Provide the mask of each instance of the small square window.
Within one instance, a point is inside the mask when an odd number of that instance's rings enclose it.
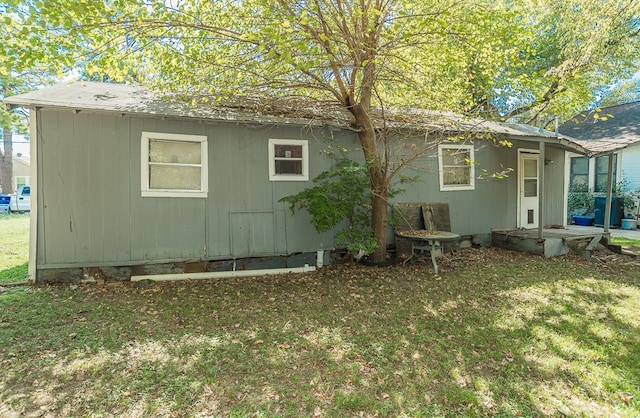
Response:
[[[144,132],[142,133],[141,191],[143,197],[207,197],[207,140],[205,136]]]
[[[472,145],[439,145],[438,152],[440,187],[440,191],[469,190],[474,190],[475,186],[475,173],[474,166],[472,162],[474,158],[474,150]]]
[[[269,179],[272,181],[304,181],[308,180],[308,141],[304,140],[269,139]]]

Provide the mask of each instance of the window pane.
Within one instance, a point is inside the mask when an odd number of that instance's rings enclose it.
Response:
[[[537,161],[533,159],[529,159],[525,158],[524,161],[524,177],[528,177],[529,178],[533,177],[537,177],[537,173],[538,163]]]
[[[589,169],[589,161],[588,157],[571,157],[571,175],[576,175],[581,174],[588,175]]]
[[[586,174],[582,175],[576,175],[572,176],[571,180],[570,187],[572,191],[587,191],[588,189],[588,176],[589,175]]]
[[[607,188],[607,174],[597,174],[596,177],[595,191],[598,192],[606,192]]]
[[[597,192],[606,192],[607,183],[608,169],[609,156],[604,156],[596,157],[596,167],[595,190]],[[613,162],[612,178],[614,183],[616,178],[617,159],[617,155],[614,155]]]
[[[443,169],[443,180],[445,185],[470,185],[470,167],[447,167]]]
[[[150,165],[150,174],[149,185],[150,189],[188,190],[201,190],[201,167],[172,166],[158,165]]]
[[[302,146],[296,145],[275,145],[275,158],[302,158]]]
[[[601,157],[596,157],[596,172],[599,173],[607,173],[608,171],[608,166],[609,156],[599,156]]]
[[[149,158],[150,162],[178,163],[187,164],[201,164],[201,143],[196,142],[157,140],[149,140]]]
[[[458,149],[452,149],[442,148],[442,164],[446,166],[456,165],[460,166],[464,166],[468,165],[468,161],[470,158],[470,151],[466,149],[462,150]]]
[[[275,160],[275,174],[287,174],[302,175],[302,160]]]
[[[529,180],[524,180],[524,197],[533,197],[537,196],[537,179],[527,179]]]

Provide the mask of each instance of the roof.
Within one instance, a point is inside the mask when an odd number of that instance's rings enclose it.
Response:
[[[18,153],[13,155],[12,159],[14,162],[19,162],[24,164],[28,166],[30,165],[30,156],[31,155],[27,154]]]
[[[133,115],[153,115],[163,117],[181,117],[220,121],[238,121],[250,123],[313,126],[329,125],[346,129],[352,128],[350,114],[343,108],[327,102],[308,102],[272,99],[268,101],[258,98],[237,98],[219,105],[208,103],[189,103],[182,97],[156,94],[142,86],[89,82],[60,83],[60,84],[4,99],[8,105],[69,109],[80,111],[102,111]],[[500,123],[470,118],[452,113],[415,109],[385,110],[385,123],[398,127],[450,133],[492,134],[511,140],[518,139],[552,143],[581,154],[591,154],[589,150],[571,138],[527,125]],[[378,109],[376,117],[378,125],[382,126],[382,114]]]
[[[580,144],[597,153],[609,152],[625,148],[630,145],[640,142],[640,101],[581,112],[560,126],[559,132],[577,139]]]

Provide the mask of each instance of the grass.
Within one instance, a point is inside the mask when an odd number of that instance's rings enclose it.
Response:
[[[640,250],[640,241],[628,238],[622,237],[614,237],[611,239],[611,243],[617,245],[621,245],[622,247],[634,250]]]
[[[640,413],[640,269],[632,259],[620,255],[604,263],[590,263],[571,256],[549,259],[493,249],[461,250],[457,261],[441,263],[441,277],[434,276],[429,262],[383,268],[339,264],[309,274],[158,284],[125,284],[5,288],[0,295],[0,416],[212,416],[608,416],[637,417]]]
[[[29,214],[0,214],[0,284],[5,283],[22,281],[27,279],[28,250],[29,242]]]

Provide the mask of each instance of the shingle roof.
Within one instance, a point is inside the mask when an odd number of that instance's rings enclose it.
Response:
[[[327,124],[346,129],[351,127],[350,114],[344,109],[333,105],[320,102],[266,102],[253,98],[235,99],[222,105],[215,105],[203,103],[189,103],[183,98],[161,96],[141,86],[88,82],[74,82],[59,84],[19,95],[6,98],[4,102],[11,105],[74,109],[81,111],[105,111],[126,114],[153,115],[164,117],[181,117],[222,121],[238,121],[252,123],[268,123],[284,125],[302,125],[319,126]],[[549,142],[582,154],[590,154],[589,150],[571,138],[531,126],[521,124],[499,123],[470,118],[451,113],[416,109],[404,109],[400,110],[387,110],[385,114],[386,122],[396,126],[414,129],[431,130],[450,133],[460,132],[481,134],[488,133],[509,139],[518,139]],[[378,111],[378,123],[383,119]]]
[[[559,132],[577,139],[582,144],[589,149],[598,153],[624,148],[632,144],[640,142],[640,102],[634,102],[583,112],[575,116],[560,126]]]

